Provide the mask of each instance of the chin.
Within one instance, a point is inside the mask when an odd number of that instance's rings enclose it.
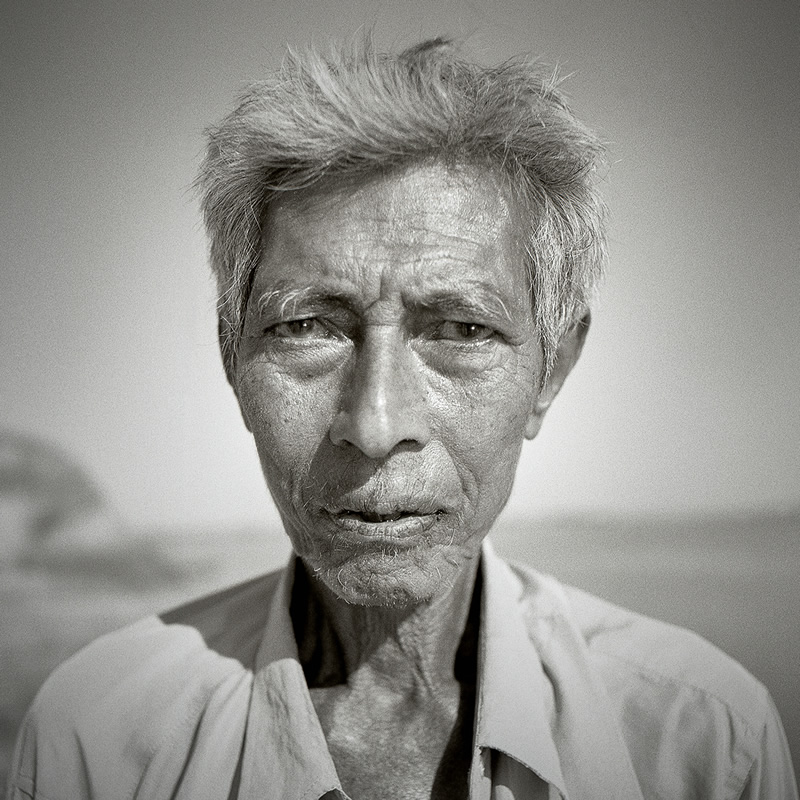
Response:
[[[444,558],[438,553],[389,552],[374,552],[353,556],[334,565],[309,564],[317,578],[321,580],[334,595],[344,602],[355,605],[397,608],[412,607],[427,603],[448,592],[452,587],[459,572],[458,565],[451,559]]]

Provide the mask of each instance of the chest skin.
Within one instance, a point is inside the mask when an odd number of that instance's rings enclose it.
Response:
[[[306,576],[295,581],[292,604],[292,617],[300,656],[312,700],[343,788],[352,800],[459,800],[468,797],[469,773],[472,757],[473,725],[476,690],[480,581],[476,584],[466,624],[452,667],[441,671],[445,678],[434,681],[412,671],[398,675],[384,670],[367,661],[348,674],[337,640],[318,606],[303,587]]]

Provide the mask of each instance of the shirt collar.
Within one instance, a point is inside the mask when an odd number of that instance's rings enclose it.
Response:
[[[513,617],[522,623],[524,634],[535,650],[557,711],[550,718],[552,740],[559,755],[564,779],[558,786],[564,796],[563,786],[568,786],[571,800],[598,800],[603,797],[618,800],[642,800],[642,794],[617,717],[617,712],[598,676],[586,637],[592,632],[581,629],[569,598],[563,587],[552,577],[530,572],[526,576],[525,596]],[[501,562],[501,567],[516,577],[508,566]]]
[[[509,756],[553,786],[566,798],[565,784],[550,726],[553,710],[553,692],[525,625],[520,604],[523,586],[508,566],[495,553],[487,539],[482,549],[482,589],[475,741],[477,748],[491,748]],[[293,556],[273,596],[258,654],[242,761],[240,797],[249,799],[263,796],[264,787],[270,787],[270,792],[287,800],[324,796],[328,791],[345,798],[304,678],[289,612],[296,563]]]
[[[489,541],[485,539],[482,554],[483,586],[479,646],[479,687],[476,714],[476,744],[482,748],[492,748],[508,755],[555,787],[566,797],[565,783],[551,727],[554,705],[552,687],[545,674],[540,658],[527,630],[521,610],[522,584],[506,563],[497,556]]]
[[[324,797],[329,792],[341,800],[346,800],[318,718],[313,705],[299,658],[289,610],[296,561],[293,556],[279,583],[271,602],[261,643],[257,656],[242,759],[239,798],[253,800],[267,796],[291,800],[305,800]]]

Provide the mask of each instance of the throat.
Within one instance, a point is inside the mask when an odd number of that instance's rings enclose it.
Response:
[[[297,559],[290,611],[299,657],[309,688],[322,688],[354,683],[367,675],[376,682],[381,677],[398,690],[427,686],[433,691],[439,686],[455,683],[475,684],[477,669],[477,651],[481,590],[480,569],[475,569],[445,597],[423,608],[389,608],[351,605],[332,597],[324,584],[311,578],[302,561]]]
[[[373,798],[431,798],[453,800],[468,797],[468,781],[473,749],[473,725],[477,688],[477,660],[481,581],[478,571],[471,596],[467,595],[457,645],[447,658],[450,665],[433,672],[427,667],[437,659],[403,638],[376,627],[368,638],[372,644],[353,659],[312,587],[305,569],[298,562],[291,609],[300,658],[317,715],[343,789],[354,800]],[[393,658],[399,643],[410,649],[407,658]],[[422,642],[432,641],[422,634]]]

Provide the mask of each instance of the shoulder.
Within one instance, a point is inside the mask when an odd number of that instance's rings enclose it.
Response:
[[[744,724],[757,730],[763,727],[767,696],[766,688],[737,662],[714,645],[692,631],[636,613],[518,564],[509,564],[521,582],[525,599],[547,597],[546,605],[537,599],[538,606],[547,608],[547,613],[565,616],[585,644],[589,656],[602,673],[628,675],[633,672],[640,678],[636,683],[673,686],[687,692],[709,697],[723,705]]]
[[[636,613],[569,586],[562,586],[573,619],[597,665],[607,664],[611,673],[634,673],[641,676],[642,683],[677,687],[698,699],[703,697],[721,704],[744,725],[758,733],[764,725],[767,702],[767,691],[761,683],[736,661],[710,642],[690,630]]]
[[[566,622],[580,646],[582,654],[610,701],[639,779],[656,796],[689,796],[692,786],[702,785],[701,797],[739,797],[759,759],[763,758],[765,731],[780,724],[766,688],[735,660],[693,632],[623,608],[520,565],[512,564],[511,569],[522,585],[521,601],[527,618],[558,617]]]
[[[139,785],[147,774],[168,753],[179,770],[195,742],[199,725],[210,726],[214,713],[228,717],[234,728],[238,717],[244,725],[252,680],[252,662],[261,637],[269,600],[280,575],[274,573],[185,605],[160,617],[149,617],[99,638],[64,663],[44,683],[25,719],[19,733],[13,778],[20,788],[35,786],[38,796],[48,797],[48,790],[56,796],[85,797],[124,796],[123,787]]]
[[[206,692],[228,676],[249,671],[262,633],[269,597],[280,573],[272,573],[194,601],[159,616],[148,617],[97,639],[61,665],[46,681],[32,708],[40,714],[69,717],[72,725],[106,704],[118,710],[125,705],[132,705],[130,711],[137,715],[143,700],[162,710],[165,699]],[[149,719],[152,709],[147,709],[141,720]]]

